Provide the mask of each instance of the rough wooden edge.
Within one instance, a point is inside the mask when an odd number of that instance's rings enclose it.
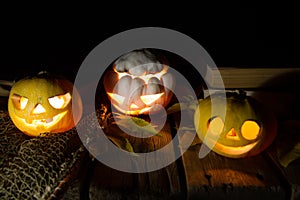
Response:
[[[263,87],[267,84],[274,79],[287,79],[290,77],[294,77],[300,73],[300,68],[254,68],[256,67],[250,68],[230,68],[224,67],[214,68],[207,66],[207,69],[205,77],[206,83],[212,88],[223,88],[224,85],[226,89],[227,88],[259,88]]]

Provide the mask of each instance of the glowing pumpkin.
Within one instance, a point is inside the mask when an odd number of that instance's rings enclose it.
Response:
[[[154,113],[157,112],[168,104],[172,96],[172,91],[175,85],[175,81],[172,74],[168,73],[168,65],[165,63],[161,63],[156,56],[146,49],[132,51],[126,54],[117,59],[114,63],[112,69],[105,74],[104,83],[106,92],[113,106],[119,111],[123,113],[133,115],[144,114],[148,114],[150,111]]]
[[[47,73],[40,73],[36,76],[23,78],[15,83],[11,89],[8,101],[8,108],[9,114],[13,122],[16,126],[18,128],[26,134],[30,136],[37,136],[45,132],[63,132],[73,128],[80,119],[82,114],[82,104],[80,96],[76,89],[73,92],[73,85],[69,80],[59,77],[52,76]],[[74,112],[74,118],[72,117]]]
[[[273,141],[276,135],[277,127],[276,118],[260,104],[257,100],[242,93],[228,93],[226,95],[226,105],[225,105],[221,95],[215,94],[200,101],[199,106],[196,110],[194,117],[194,121],[198,137],[209,147],[213,144],[212,150],[221,155],[228,157],[237,158],[256,155],[266,149]],[[212,116],[211,105],[211,99],[213,99],[213,105],[217,112],[224,109],[224,105],[226,108],[226,113],[225,118],[220,116],[216,113]],[[217,142],[213,140],[216,136],[218,136]]]

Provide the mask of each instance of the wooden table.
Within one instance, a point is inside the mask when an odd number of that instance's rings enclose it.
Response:
[[[97,161],[92,162],[93,172],[91,172],[89,182],[90,186],[86,194],[92,199],[106,198],[111,197],[114,199],[212,199],[300,199],[300,172],[300,161],[293,162],[286,169],[279,164],[275,148],[278,141],[274,142],[271,147],[259,155],[247,158],[234,159],[221,156],[211,151],[207,156],[201,159],[198,156],[201,144],[196,136],[193,145],[188,148],[179,159],[162,169],[153,172],[136,174],[117,171]],[[170,132],[163,133],[172,135],[177,132],[171,125]],[[176,119],[175,116],[172,120]]]

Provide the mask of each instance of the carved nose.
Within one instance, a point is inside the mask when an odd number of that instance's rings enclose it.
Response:
[[[240,139],[236,132],[234,128],[230,129],[230,131],[226,134],[226,138],[236,140],[240,140]]]
[[[32,114],[38,114],[45,113],[46,112],[45,108],[40,104],[37,104],[34,109],[33,108]]]

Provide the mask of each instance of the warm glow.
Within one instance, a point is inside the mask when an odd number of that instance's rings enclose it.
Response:
[[[13,94],[12,96],[12,100],[14,104],[17,109],[21,109],[21,110],[25,109],[26,106],[28,102],[28,98],[20,96],[21,95]]]
[[[219,150],[220,152],[225,153],[228,155],[229,155],[233,156],[231,157],[238,156],[242,155],[248,152],[256,146],[258,142],[257,142],[243,146],[235,147],[226,146],[221,144],[217,142],[214,147],[214,148]]]
[[[260,132],[260,128],[258,124],[254,121],[245,121],[242,126],[241,128],[241,132],[244,138],[248,140],[252,140],[257,138]]]
[[[51,106],[52,106],[57,109],[61,109],[67,106],[71,99],[71,97],[70,93],[65,93],[67,94],[55,96],[48,99],[49,102]]]
[[[163,94],[164,93],[160,93],[158,94],[148,95],[144,95],[140,97],[143,102],[144,103],[148,106],[150,105],[160,98]]]
[[[150,110],[153,108],[151,107],[146,107],[141,109],[129,110],[125,110],[118,106],[119,105],[114,104],[114,107],[121,112],[125,114],[132,115],[134,115],[146,113]],[[130,107],[132,108],[135,106]]]
[[[22,109],[23,110],[26,106],[28,102],[28,99],[24,97],[21,97],[20,100],[20,109]]]
[[[141,79],[147,84],[150,79],[154,77],[158,79],[159,80],[161,80],[161,77],[165,74],[167,73],[168,67],[169,66],[164,65],[164,69],[163,67],[162,71],[158,72],[154,74],[148,74],[140,76],[135,76],[126,72],[118,72],[115,68],[114,71],[118,74],[118,78],[119,80],[124,76],[130,76],[132,79],[137,78]]]
[[[47,112],[46,111],[44,107],[40,104],[38,104],[34,109],[32,112],[32,114],[39,114]]]
[[[223,121],[220,117],[216,117],[212,119],[209,124],[208,131],[209,134],[212,134],[216,136],[220,135],[224,127],[224,125]]]
[[[136,104],[132,103],[130,106],[130,109],[138,109],[139,108]]]
[[[227,139],[240,140],[240,139],[236,132],[234,128],[232,128],[226,135],[226,137]]]
[[[23,119],[19,117],[15,118],[17,119],[28,127],[32,128],[33,129],[44,129],[41,131],[48,131],[49,128],[55,125],[66,115],[67,111],[65,111],[61,113],[47,119],[32,119],[34,120]]]
[[[110,97],[120,105],[122,105],[125,100],[125,97],[122,96],[115,93],[107,93]]]

